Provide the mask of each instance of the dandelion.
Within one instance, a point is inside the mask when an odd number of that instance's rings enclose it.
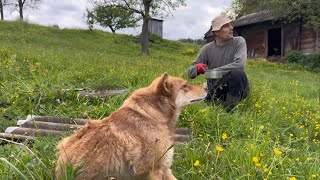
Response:
[[[274,153],[277,155],[282,155],[282,151],[278,150],[279,149],[274,149]]]
[[[228,135],[225,133],[222,134],[222,139],[224,140],[228,138]]]
[[[256,163],[255,166],[260,167],[262,166],[261,163]]]
[[[259,158],[257,157],[253,157],[252,159],[254,163],[258,163],[259,162]]]
[[[290,177],[289,180],[298,180],[294,177]]]
[[[216,150],[219,152],[222,152],[224,149],[220,146],[216,146]]]
[[[194,164],[192,164],[196,167],[198,167],[200,164],[199,160],[196,160]]]
[[[269,169],[265,167],[263,170],[266,174],[269,170]]]

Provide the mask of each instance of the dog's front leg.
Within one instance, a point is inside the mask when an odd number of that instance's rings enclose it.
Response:
[[[167,169],[164,173],[162,177],[163,180],[177,180],[172,173],[171,169]]]
[[[162,170],[160,168],[159,170],[155,170],[152,172],[151,172],[150,176],[150,180],[164,180],[162,179],[163,175],[164,175]]]

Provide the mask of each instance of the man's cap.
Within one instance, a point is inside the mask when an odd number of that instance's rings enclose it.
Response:
[[[228,23],[233,22],[234,21],[230,19],[225,15],[220,15],[216,17],[212,20],[211,24],[212,26],[212,31],[216,31],[220,30],[222,26]]]

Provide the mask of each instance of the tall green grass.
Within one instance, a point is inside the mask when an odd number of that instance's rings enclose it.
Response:
[[[0,131],[4,131],[6,127],[15,124],[18,119],[24,119],[28,114],[98,119],[107,116],[119,107],[129,94],[135,89],[149,85],[154,78],[165,72],[175,76],[186,78],[185,73],[187,68],[195,58],[200,47],[182,43],[155,38],[155,42],[150,44],[151,56],[140,56],[140,46],[134,36],[112,34],[100,31],[91,31],[71,29],[60,30],[53,27],[45,27],[19,22],[0,21]],[[249,60],[246,69],[251,87],[250,96],[242,102],[234,113],[226,113],[220,105],[209,105],[202,103],[188,106],[181,114],[178,126],[190,128],[193,137],[191,142],[185,145],[175,145],[175,153],[173,168],[175,176],[180,179],[320,179],[319,133],[320,129],[320,74],[307,71],[298,66]],[[20,179],[24,176],[29,179],[54,179],[55,159],[55,145],[59,138],[38,138],[31,149],[31,153],[14,144],[9,143],[0,147],[0,179]],[[127,88],[130,92],[105,100],[97,98],[91,100],[78,97],[75,91],[69,90],[76,88],[88,88],[94,90]],[[188,81],[192,84],[202,84],[204,80],[203,76]],[[76,173],[71,169],[68,178]]]

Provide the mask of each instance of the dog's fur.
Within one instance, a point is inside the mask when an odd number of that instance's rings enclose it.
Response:
[[[171,172],[171,166],[173,154],[173,138],[178,118],[183,107],[189,104],[203,100],[207,94],[206,90],[201,86],[189,86],[186,81],[180,78],[169,76],[166,72],[162,76],[155,79],[149,87],[138,89],[126,100],[120,108],[107,117],[100,121],[96,120],[91,120],[73,135],[62,140],[57,146],[58,151],[57,154],[58,158],[57,163],[56,173],[58,180],[65,173],[62,169],[62,165],[70,163],[74,168],[82,164],[84,169],[75,179],[79,179],[119,179],[162,179],[167,180],[176,179]]]

